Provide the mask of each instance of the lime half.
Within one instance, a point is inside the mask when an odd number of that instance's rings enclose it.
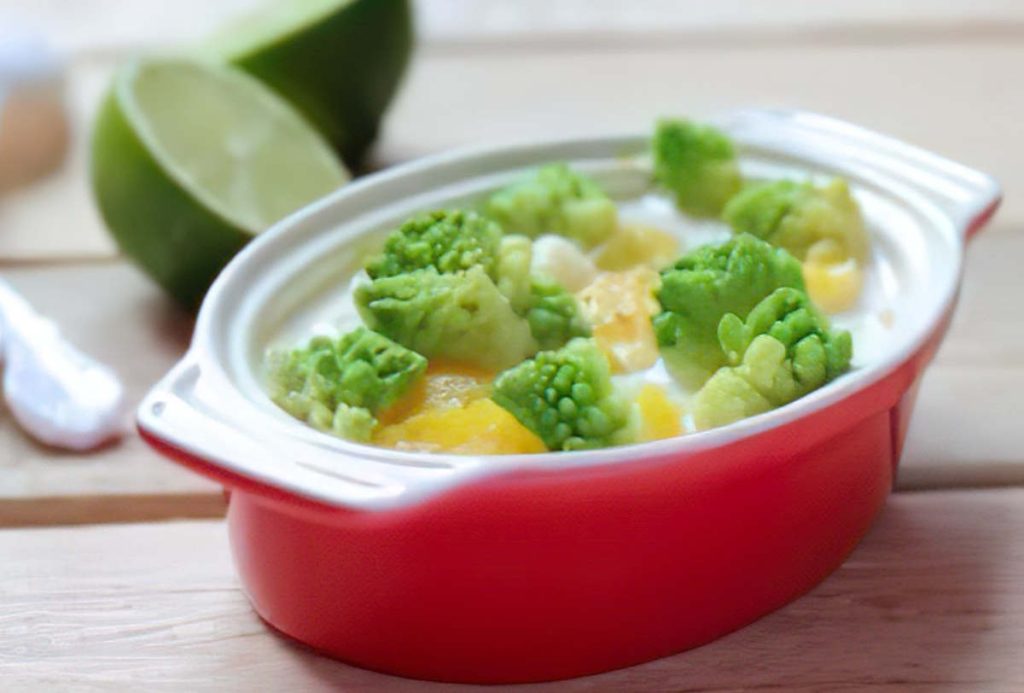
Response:
[[[289,100],[316,127],[328,138],[349,165],[356,166],[377,134],[381,119],[396,91],[408,62],[413,40],[412,14],[409,0],[310,0],[298,1],[264,0],[263,5],[248,18],[220,32],[208,42],[207,51],[255,76]]]
[[[190,307],[196,306],[220,269],[251,238],[282,217],[347,182],[348,174],[327,143],[291,106],[258,81],[232,68],[181,60],[151,60],[133,63],[120,71],[98,117],[93,134],[92,179],[100,210],[120,248],[178,300]]]

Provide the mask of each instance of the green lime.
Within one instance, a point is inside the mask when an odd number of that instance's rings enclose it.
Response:
[[[381,118],[395,93],[409,59],[413,33],[410,0],[307,0],[303,2],[274,0],[247,19],[221,32],[209,42],[208,50],[255,76],[289,100],[329,139],[349,165],[356,167],[377,134]]]
[[[182,60],[147,60],[126,66],[116,75],[112,89],[98,115],[92,141],[92,182],[101,213],[121,249],[184,305],[195,307],[218,272],[249,239],[289,213],[344,184],[349,177],[327,142],[286,102],[256,80],[232,68]]]

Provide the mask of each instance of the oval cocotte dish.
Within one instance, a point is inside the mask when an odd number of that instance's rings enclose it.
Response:
[[[845,559],[872,523],[891,488],[920,376],[944,334],[956,301],[965,243],[991,216],[1000,200],[998,185],[989,177],[902,143],[830,118],[792,111],[743,111],[716,121],[739,144],[743,174],[752,178],[845,176],[860,204],[872,237],[875,293],[883,296],[888,330],[876,336],[849,373],[790,405],[720,428],[654,442],[583,452],[480,457],[402,452],[356,444],[316,431],[277,408],[264,391],[261,363],[269,343],[293,315],[336,288],[391,229],[416,211],[474,203],[534,166],[562,160],[593,177],[616,200],[632,199],[650,190],[651,172],[646,136],[599,137],[445,154],[370,175],[301,210],[257,238],[220,275],[204,301],[188,355],[146,396],[137,416],[142,435],[159,451],[230,489],[228,521],[234,561],[255,609],[272,627],[331,656],[387,673],[446,681],[501,683],[563,679],[627,666],[701,645],[769,613],[811,589]]]

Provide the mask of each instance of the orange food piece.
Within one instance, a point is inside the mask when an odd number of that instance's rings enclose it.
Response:
[[[838,313],[852,308],[856,303],[861,293],[864,282],[864,272],[856,259],[847,257],[843,248],[829,238],[814,244],[809,250],[806,260],[803,264],[803,273],[808,295],[817,306],[827,313]]]
[[[597,253],[595,260],[597,268],[608,271],[623,271],[639,265],[645,265],[654,269],[660,269],[675,259],[679,252],[679,240],[671,233],[652,227],[633,225],[628,225],[623,227],[604,244]]]
[[[640,410],[641,424],[641,440],[648,441],[672,437],[680,435],[683,431],[681,420],[682,414],[681,408],[670,399],[664,389],[656,385],[648,383],[642,387],[637,398],[637,404]]]
[[[464,406],[453,408],[429,409],[413,415],[401,422],[381,427],[374,437],[374,444],[402,450],[470,454],[498,454],[537,453],[547,451],[543,442],[507,411],[488,398],[473,400]]]
[[[508,454],[545,452],[546,446],[507,411],[489,399],[494,373],[471,365],[436,360],[430,362],[426,374],[409,393],[380,417],[381,424],[374,436],[374,444],[402,450],[472,454]]]
[[[838,313],[853,308],[861,292],[864,280],[863,273],[855,261],[851,259],[839,264],[827,265],[806,262],[802,268],[808,293],[814,304],[827,313]]]
[[[604,273],[577,295],[584,315],[591,324],[593,337],[598,345],[608,357],[615,372],[632,372],[653,366],[658,357],[658,348],[650,318],[660,309],[653,293],[659,281],[658,273],[649,267],[638,267],[627,271]]]
[[[495,374],[491,372],[473,365],[433,359],[428,365],[426,373],[409,392],[379,417],[380,422],[385,425],[399,422],[415,414],[429,410],[450,409],[464,406],[474,400],[488,397]]]

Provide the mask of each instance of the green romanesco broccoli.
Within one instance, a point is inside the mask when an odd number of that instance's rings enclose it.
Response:
[[[497,287],[509,301],[514,311],[527,319],[533,336],[541,349],[548,350],[561,347],[572,338],[591,335],[589,326],[580,311],[576,297],[558,282],[546,276],[532,273],[533,242],[527,237],[519,235],[508,235],[501,240],[497,268]]]
[[[736,314],[728,314],[721,321],[718,332],[721,345],[730,365],[720,368],[696,394],[693,407],[694,421],[699,430],[715,427],[770,410],[799,398],[829,382],[848,369],[852,355],[852,340],[849,332],[830,329],[827,319],[815,309],[804,292],[790,288],[780,288],[765,298],[742,321]]]
[[[499,290],[509,301],[515,313],[522,314],[529,308],[531,300],[531,266],[533,254],[532,242],[528,237],[520,235],[506,235],[501,239],[496,267],[496,284]]]
[[[495,222],[474,212],[457,210],[439,210],[417,216],[405,222],[387,238],[382,252],[367,262],[366,269],[371,278],[389,277],[433,266],[439,273],[450,273],[464,270],[479,265],[491,276],[495,275],[502,230]]]
[[[287,351],[272,352],[269,357],[269,382],[271,398],[286,411],[320,429],[359,441],[368,441],[376,424],[374,415],[390,406],[424,373],[428,362],[424,357],[364,327],[360,327],[337,339],[322,336],[311,339],[307,346]]]
[[[501,373],[495,381],[492,399],[542,439],[550,450],[583,450],[630,442],[631,409],[627,401],[614,391],[608,360],[592,340],[577,338],[557,351],[545,351],[511,369]]]
[[[590,336],[590,327],[582,315],[576,298],[560,284],[545,277],[534,277],[531,283],[531,296],[526,315],[532,333],[539,345],[540,349],[547,350],[559,348],[573,338]]]
[[[768,182],[750,186],[729,201],[723,212],[723,218],[737,233],[749,233],[787,250],[801,261],[805,260],[811,247],[821,242],[839,248],[841,256],[863,262],[869,254],[869,239],[858,204],[852,196],[845,180],[837,178],[823,186],[816,186],[812,183],[783,180]]]
[[[611,236],[617,228],[617,211],[614,203],[593,180],[573,170],[563,163],[545,165],[533,173],[495,193],[486,203],[486,213],[500,223],[504,231],[534,237],[547,233],[562,235],[576,241],[585,248],[596,246]]]
[[[537,346],[526,319],[518,315],[482,267],[474,266],[465,271],[442,274],[432,267],[390,277],[382,277],[358,287],[355,292],[356,305],[366,325],[399,343],[430,358],[443,357],[497,370],[508,367],[535,353]]]
[[[725,203],[740,190],[742,179],[733,144],[725,134],[712,127],[685,120],[665,119],[657,124],[652,144],[655,180],[674,195],[677,206],[683,211],[698,217],[718,217]]]
[[[779,287],[804,288],[800,263],[786,252],[747,234],[742,234],[720,245],[700,247],[661,272],[661,285],[656,295],[663,310],[653,318],[655,334],[667,365],[681,383],[690,388],[697,388],[717,369],[726,364],[726,357],[718,342],[718,324],[727,313],[733,313],[743,318],[766,296]]]

